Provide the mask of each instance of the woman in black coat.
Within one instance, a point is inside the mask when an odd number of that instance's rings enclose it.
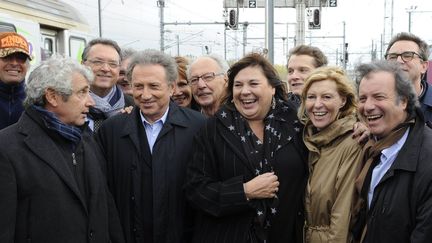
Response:
[[[195,229],[194,242],[268,242],[302,242],[303,210],[303,198],[307,176],[306,151],[301,140],[301,125],[297,119],[295,107],[286,101],[286,92],[272,65],[260,54],[249,54],[233,65],[228,73],[229,80],[226,100],[223,106],[198,134],[194,142],[194,157],[189,165],[186,188],[186,195],[198,210]]]

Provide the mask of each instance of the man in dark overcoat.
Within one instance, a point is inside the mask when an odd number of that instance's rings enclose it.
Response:
[[[178,76],[175,60],[171,57],[159,51],[148,50],[132,55],[127,71],[127,75],[132,84],[133,96],[137,108],[129,114],[122,114],[108,119],[101,127],[97,134],[97,138],[107,159],[108,183],[115,200],[126,237],[127,243],[138,242],[170,243],[183,242],[190,242],[193,217],[184,196],[183,189],[187,163],[191,158],[192,139],[194,135],[204,123],[205,117],[198,112],[177,106],[171,99],[173,85]]]
[[[366,243],[376,243],[431,242],[432,236],[432,130],[425,123],[422,110],[418,107],[417,95],[411,82],[397,63],[383,62],[359,65],[358,71],[360,75],[359,82],[359,111],[369,127],[373,138],[366,144],[364,165],[356,182],[356,186],[361,195],[359,215],[355,215],[356,223],[352,230],[357,241]]]
[[[42,63],[33,71],[29,77],[26,89],[25,111],[17,123],[0,131],[0,243],[29,243],[88,243],[124,242],[121,227],[111,194],[109,192],[103,172],[104,158],[85,121],[89,108],[95,103],[89,94],[90,82],[94,79],[91,71],[69,58],[54,57]]]

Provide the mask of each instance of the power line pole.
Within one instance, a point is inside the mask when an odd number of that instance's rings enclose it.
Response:
[[[267,57],[270,63],[273,64],[274,62],[274,4],[273,0],[266,0],[265,10],[266,16],[266,22],[265,26],[266,32],[265,30],[266,36],[266,48],[268,52]]]
[[[347,46],[345,38],[346,38],[345,35],[345,21],[343,21],[343,41],[342,52],[343,58],[342,56],[343,60],[343,66],[344,70],[346,70],[347,62],[346,58]]]
[[[102,37],[102,18],[101,1],[103,0],[98,0],[98,13],[99,29],[99,37]]]
[[[382,45],[381,49],[384,50],[386,49],[389,41],[392,38],[393,34],[393,24],[394,4],[394,0],[391,0],[391,2],[390,3],[391,5],[389,9],[388,6],[388,2],[389,0],[384,0],[384,23],[383,36],[382,38],[383,40],[381,44]],[[387,33],[388,29],[390,29],[390,34]],[[390,19],[390,21],[387,20]]]
[[[297,19],[296,32],[296,44],[300,45],[304,44],[305,38],[305,20],[304,22],[305,16],[304,17],[305,9],[305,0],[300,0],[296,1],[296,7],[295,5]]]
[[[226,35],[227,37],[226,32],[227,28],[225,25],[224,30],[224,58],[226,61],[227,57],[227,46]]]
[[[179,36],[177,33],[176,37],[177,45],[177,56],[180,56],[180,43]]]
[[[243,55],[244,57],[246,52],[247,38],[247,28],[249,24],[247,23],[249,22],[245,22],[243,25]]]
[[[408,13],[408,32],[412,33],[411,32],[411,26],[412,22],[411,20],[412,14],[415,10],[418,7],[416,6],[412,6],[414,5],[410,6],[410,8],[406,9]]]
[[[160,16],[160,49],[163,53],[164,51],[164,12],[165,0],[158,0],[157,3],[158,8],[159,6],[160,12],[159,10]]]

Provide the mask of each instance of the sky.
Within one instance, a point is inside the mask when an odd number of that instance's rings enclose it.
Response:
[[[348,44],[349,59],[348,68],[352,67],[359,62],[371,61],[371,50],[376,49],[379,58],[381,54],[381,42],[388,42],[391,31],[390,18],[391,0],[387,0],[388,13],[384,11],[384,0],[337,0],[339,6],[322,8],[321,30],[309,30],[306,25],[305,43],[319,47],[326,53],[331,64],[340,64],[339,59],[343,44],[343,25],[345,21],[345,39]],[[174,55],[183,55],[198,56],[204,54],[208,51],[224,56],[229,60],[235,60],[241,58],[243,54],[243,30],[226,30],[226,55],[224,45],[224,25],[204,25],[195,23],[225,22],[223,0],[165,0],[164,16],[165,28],[165,52]],[[114,39],[123,47],[129,47],[137,49],[160,49],[160,20],[159,9],[156,4],[156,0],[101,0],[102,10],[102,22],[103,36]],[[393,34],[408,30],[408,15],[407,10],[412,6],[417,6],[411,16],[411,31],[428,42],[432,44],[432,32],[428,27],[432,21],[432,0],[393,0],[394,4],[393,19]],[[295,32],[296,13],[294,8],[276,8],[274,12],[274,21],[282,24],[275,24],[274,59],[276,64],[286,64],[286,54],[294,45],[293,39]],[[74,6],[88,21],[92,32],[98,33],[97,8],[97,0],[63,0]],[[250,24],[247,29],[247,44],[244,52],[261,51],[265,46],[265,30],[263,24]],[[246,8],[239,11],[239,22],[265,23],[265,8],[250,9]],[[172,25],[176,21],[180,23],[190,22],[190,25]],[[288,37],[288,42],[283,42],[282,37]],[[386,36],[382,37],[385,28]]]

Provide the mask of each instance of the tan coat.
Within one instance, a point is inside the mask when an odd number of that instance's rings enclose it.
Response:
[[[353,126],[356,121],[355,117],[351,116],[337,120],[321,131],[317,133],[313,134],[313,125],[310,123],[306,125],[304,132],[304,141],[309,150],[309,163],[310,177],[308,181],[305,198],[306,221],[305,232],[305,243],[317,243],[321,242],[330,243],[341,243],[350,242],[349,231],[349,224],[351,216],[350,212],[354,190],[354,183],[356,172],[362,157],[362,148],[351,136]]]

